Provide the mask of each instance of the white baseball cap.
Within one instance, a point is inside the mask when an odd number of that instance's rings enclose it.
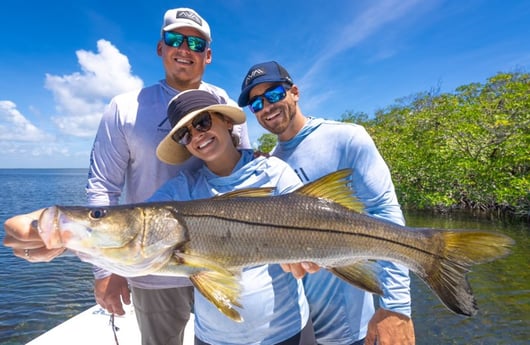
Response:
[[[190,27],[196,29],[204,35],[208,42],[212,42],[209,24],[195,11],[189,8],[175,8],[177,9],[172,9],[165,12],[163,25],[162,26],[162,33],[165,31],[170,31],[178,28],[185,27]]]

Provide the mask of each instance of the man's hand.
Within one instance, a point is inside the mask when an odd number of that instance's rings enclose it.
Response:
[[[298,279],[303,278],[306,273],[313,273],[317,272],[320,268],[321,267],[316,264],[311,262],[301,262],[303,263],[286,264],[282,264],[280,265],[284,271],[285,272],[291,272],[296,279]]]
[[[415,340],[414,329],[412,320],[408,317],[402,314],[380,308],[376,312],[368,324],[368,331],[365,340],[365,345],[415,345]]]
[[[127,280],[119,275],[112,274],[105,278],[95,280],[95,284],[94,291],[96,302],[110,313],[118,315],[124,315],[125,313],[122,302],[128,305],[131,303],[130,293]]]
[[[13,249],[14,255],[31,262],[48,262],[62,253],[67,249],[63,247],[61,248],[47,249],[45,244],[40,235],[36,226],[36,220],[38,220],[43,209],[26,214],[17,215],[6,220],[4,224],[5,236],[3,241],[4,245]]]

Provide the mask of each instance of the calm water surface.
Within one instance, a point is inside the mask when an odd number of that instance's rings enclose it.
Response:
[[[508,224],[452,216],[448,217],[406,214],[408,225],[419,227],[470,228],[501,231],[515,239],[517,243],[511,256],[486,264],[477,266],[469,276],[480,310],[476,317],[468,318],[455,315],[442,306],[435,295],[417,278],[413,276],[413,317],[415,321],[417,344],[528,344],[530,337],[530,276],[529,272],[530,254],[529,225],[524,223]],[[0,344],[24,344],[47,330],[93,305],[93,280],[90,266],[73,257],[60,257],[49,263],[32,264],[13,256],[10,249],[0,246],[0,263],[3,268],[0,272]],[[87,172],[81,169],[0,170],[0,221],[1,225],[0,240],[4,237],[3,222],[11,216],[55,204],[72,205],[85,205],[85,187]]]
[[[482,345],[515,344],[530,344],[530,338],[530,227],[528,223],[506,224],[484,220],[472,219],[468,216],[458,216],[446,217],[406,214],[407,225],[419,227],[478,229],[504,232],[517,242],[510,256],[488,263],[475,266],[468,277],[476,298],[479,310],[476,316],[468,318],[456,315],[447,310],[419,278],[413,275],[413,317],[415,324],[417,344],[478,344]]]

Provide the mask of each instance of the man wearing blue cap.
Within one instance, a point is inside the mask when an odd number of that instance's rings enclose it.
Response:
[[[249,106],[262,127],[278,136],[278,143],[271,154],[286,161],[297,173],[305,184],[327,174],[343,168],[353,168],[351,185],[358,199],[365,204],[366,213],[404,226],[404,219],[395,192],[389,170],[371,138],[362,126],[304,116],[298,104],[300,93],[286,69],[273,60],[252,66],[243,80],[241,93],[238,102],[239,106]],[[352,286],[324,269],[320,270],[311,263],[284,265],[284,270],[290,271],[297,277],[304,277],[304,288],[309,302],[316,337],[319,344],[379,344],[415,344],[413,324],[411,318],[410,280],[407,268],[382,260],[380,279],[384,294],[379,301],[380,308],[375,311],[373,298],[371,294]]]

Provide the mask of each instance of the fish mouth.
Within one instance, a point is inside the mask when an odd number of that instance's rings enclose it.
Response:
[[[87,228],[81,225],[72,224],[67,215],[62,212],[58,206],[53,206],[45,209],[41,214],[38,221],[38,230],[42,240],[48,249],[68,248],[72,249],[76,242],[82,241],[84,237],[86,237]]]
[[[39,235],[48,249],[64,248],[63,239],[61,235],[60,216],[60,211],[56,206],[52,206],[45,209],[41,214],[38,221],[38,227]]]

